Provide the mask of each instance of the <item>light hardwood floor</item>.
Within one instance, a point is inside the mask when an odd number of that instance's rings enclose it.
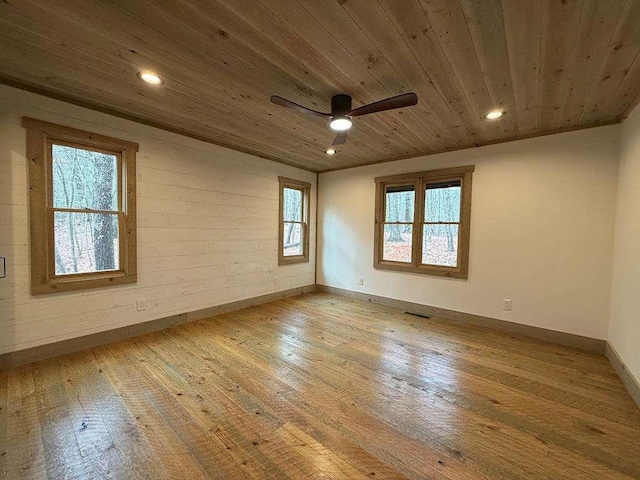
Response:
[[[223,478],[285,478],[578,479],[640,478],[640,412],[603,356],[472,326],[414,316],[386,307],[324,294],[307,294],[0,373],[0,478],[151,478]]]

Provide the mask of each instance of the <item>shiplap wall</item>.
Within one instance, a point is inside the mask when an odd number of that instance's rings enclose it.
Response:
[[[315,174],[68,104],[20,90],[0,85],[0,256],[7,257],[8,277],[0,280],[0,354],[238,300],[312,284],[315,276],[315,218],[316,178]],[[27,190],[27,170],[25,152],[25,132],[21,125],[22,115],[137,142],[141,145],[137,158],[138,237],[138,283],[132,285],[34,297],[29,294],[29,264]],[[277,260],[279,174],[312,183],[311,199],[310,262],[278,267]],[[136,301],[143,298],[147,301],[147,311],[137,311]]]

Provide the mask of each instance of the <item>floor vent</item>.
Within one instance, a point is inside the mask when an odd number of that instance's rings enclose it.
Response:
[[[406,311],[405,313],[416,316],[421,317],[426,319],[430,319],[432,317],[424,314],[412,312]]]

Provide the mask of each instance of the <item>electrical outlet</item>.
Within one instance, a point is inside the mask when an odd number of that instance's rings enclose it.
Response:
[[[364,283],[364,278],[362,277],[358,277],[358,285],[363,285]]]
[[[147,309],[147,306],[146,299],[142,298],[144,299],[137,299],[137,310],[139,311],[143,311]]]
[[[503,310],[511,311],[512,307],[512,301],[511,299],[505,298],[504,300],[503,298],[503,302],[502,306]]]

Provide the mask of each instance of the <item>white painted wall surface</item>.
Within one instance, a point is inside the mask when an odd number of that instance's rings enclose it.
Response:
[[[637,107],[622,125],[621,134],[620,165],[618,184],[615,231],[611,315],[609,329],[609,341],[613,346],[636,379],[640,382],[640,107]]]
[[[68,104],[9,87],[0,85],[0,255],[8,258],[8,277],[0,280],[0,354],[131,324],[314,283],[316,178],[315,174]],[[29,295],[27,183],[27,170],[25,154],[25,132],[21,125],[22,115],[137,142],[141,145],[137,158],[138,230],[138,283],[133,285],[35,297]],[[310,263],[278,267],[277,257],[279,174],[312,183]],[[148,310],[140,312],[135,307],[138,298],[147,298]]]
[[[423,157],[321,174],[319,178],[318,259],[318,283],[358,291],[602,339],[607,336],[611,286],[613,236],[620,126],[614,125]],[[374,201],[374,177],[469,164],[476,164],[473,182],[470,263],[469,279],[465,281],[432,276],[373,269]],[[512,298],[512,312],[502,310],[502,298]],[[359,287],[357,279],[364,276],[364,285]]]

